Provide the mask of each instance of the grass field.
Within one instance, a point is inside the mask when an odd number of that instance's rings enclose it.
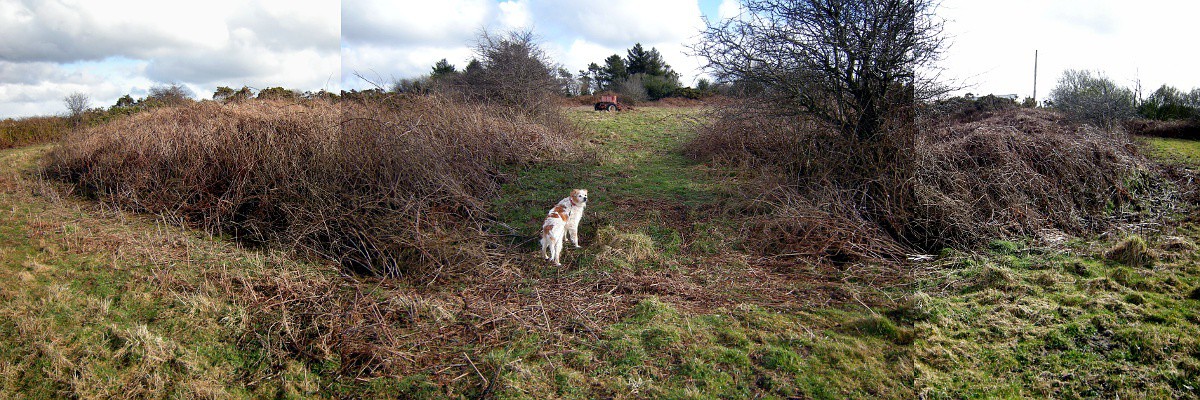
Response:
[[[700,108],[644,108],[628,113],[598,113],[571,108],[567,115],[583,127],[596,156],[575,165],[541,165],[509,171],[504,188],[490,209],[518,257],[494,275],[450,284],[405,283],[343,275],[335,266],[299,261],[282,251],[241,247],[236,242],[177,227],[177,221],[116,211],[69,197],[36,176],[38,159],[48,146],[0,150],[0,398],[225,397],[329,398],[333,397],[666,398],[1063,398],[1088,397],[1157,398],[1196,397],[1200,381],[1200,278],[1195,246],[1200,230],[1193,220],[1168,228],[1047,242],[1030,239],[998,240],[975,252],[947,251],[934,261],[905,267],[914,271],[905,282],[883,286],[870,275],[884,266],[782,265],[740,253],[741,210],[754,209],[734,173],[690,162],[678,150],[705,116]],[[574,187],[588,188],[591,195],[581,234],[585,248],[565,250],[562,268],[540,261],[533,237],[548,207]],[[1155,260],[1145,265],[1111,260],[1104,254],[1134,233],[1143,235]],[[370,321],[387,321],[392,336],[356,339]],[[322,310],[297,317],[300,303]],[[384,317],[354,319],[374,312]]]
[[[1154,157],[1162,160],[1191,165],[1200,165],[1200,141],[1169,138],[1147,137],[1140,138],[1146,143],[1146,147]]]

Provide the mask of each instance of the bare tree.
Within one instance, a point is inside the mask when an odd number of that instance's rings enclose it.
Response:
[[[463,74],[462,90],[474,100],[516,108],[532,114],[541,114],[555,109],[552,105],[555,94],[561,87],[556,72],[558,68],[539,46],[531,31],[514,31],[499,35],[484,31],[477,38],[475,52],[479,61],[478,65],[468,65]]]
[[[889,114],[917,100],[938,95],[937,83],[921,73],[932,68],[943,50],[942,23],[934,14],[937,5],[934,0],[744,0],[746,10],[743,15],[707,27],[694,51],[707,60],[707,67],[722,81],[756,88],[755,97],[785,113],[807,113],[838,127],[844,135],[861,139],[874,139]]]
[[[68,117],[73,125],[77,126],[81,123],[84,114],[90,106],[90,99],[87,94],[80,92],[76,92],[67,96],[63,99],[68,111]]]

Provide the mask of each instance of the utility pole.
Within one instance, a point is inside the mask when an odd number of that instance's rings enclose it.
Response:
[[[1033,93],[1032,97],[1034,102],[1036,108],[1037,102],[1037,96],[1036,98],[1037,90],[1037,78],[1038,56],[1038,50],[1035,49],[1035,61],[1034,65],[1033,86]]]

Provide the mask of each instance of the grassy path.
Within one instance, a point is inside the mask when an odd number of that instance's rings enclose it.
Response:
[[[589,188],[589,205],[581,232],[581,240],[585,243],[601,241],[605,244],[637,247],[634,252],[654,251],[675,255],[697,253],[715,253],[730,233],[732,222],[721,219],[715,212],[731,196],[714,171],[683,156],[679,149],[694,133],[705,112],[697,108],[641,108],[635,111],[618,113],[596,112],[577,108],[568,111],[568,117],[585,129],[585,136],[596,155],[596,160],[576,165],[554,165],[520,170],[502,190],[502,195],[494,207],[502,220],[522,233],[537,232],[548,208],[574,188]],[[590,266],[599,252],[585,248],[577,265]],[[533,249],[533,243],[526,242],[525,250]]]
[[[557,165],[521,170],[505,188],[496,208],[503,214],[502,219],[517,224],[524,224],[528,231],[536,231],[549,207],[573,188],[586,188],[590,190],[589,219],[598,217],[607,223],[658,215],[668,207],[702,207],[713,204],[722,193],[722,188],[709,174],[705,167],[686,158],[680,153],[679,148],[692,135],[703,111],[695,108],[643,108],[631,112],[611,113],[571,109],[568,116],[590,132],[584,135],[598,154],[596,161],[582,165]]]
[[[911,396],[911,364],[906,355],[911,332],[870,310],[817,306],[830,302],[830,292],[801,269],[775,272],[749,265],[749,257],[736,251],[739,219],[725,214],[730,202],[741,201],[729,171],[712,170],[681,155],[680,147],[690,139],[704,112],[698,109],[642,108],[634,112],[612,113],[572,110],[568,116],[581,125],[599,157],[594,162],[577,165],[555,165],[521,171],[505,186],[495,208],[502,219],[522,232],[535,232],[550,205],[575,186],[589,189],[590,203],[581,232],[584,249],[567,249],[562,270],[548,266],[534,255],[536,247],[526,246],[528,268],[541,278],[530,281],[533,287],[547,287],[564,280],[572,281],[577,291],[598,281],[601,291],[585,295],[599,302],[609,301],[612,290],[631,291],[621,297],[641,299],[615,323],[604,328],[597,341],[573,339],[572,354],[551,370],[567,384],[556,388],[558,395],[638,397],[753,397],[757,394],[814,398],[862,397],[902,398]],[[843,302],[862,287],[846,281],[839,285]],[[532,381],[517,390],[538,391]],[[576,392],[580,386],[592,386],[592,390]]]

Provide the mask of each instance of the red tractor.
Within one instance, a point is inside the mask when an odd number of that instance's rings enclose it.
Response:
[[[600,101],[596,102],[594,106],[594,110],[599,111],[623,111],[630,108],[629,106],[619,103],[616,95],[602,95]]]

